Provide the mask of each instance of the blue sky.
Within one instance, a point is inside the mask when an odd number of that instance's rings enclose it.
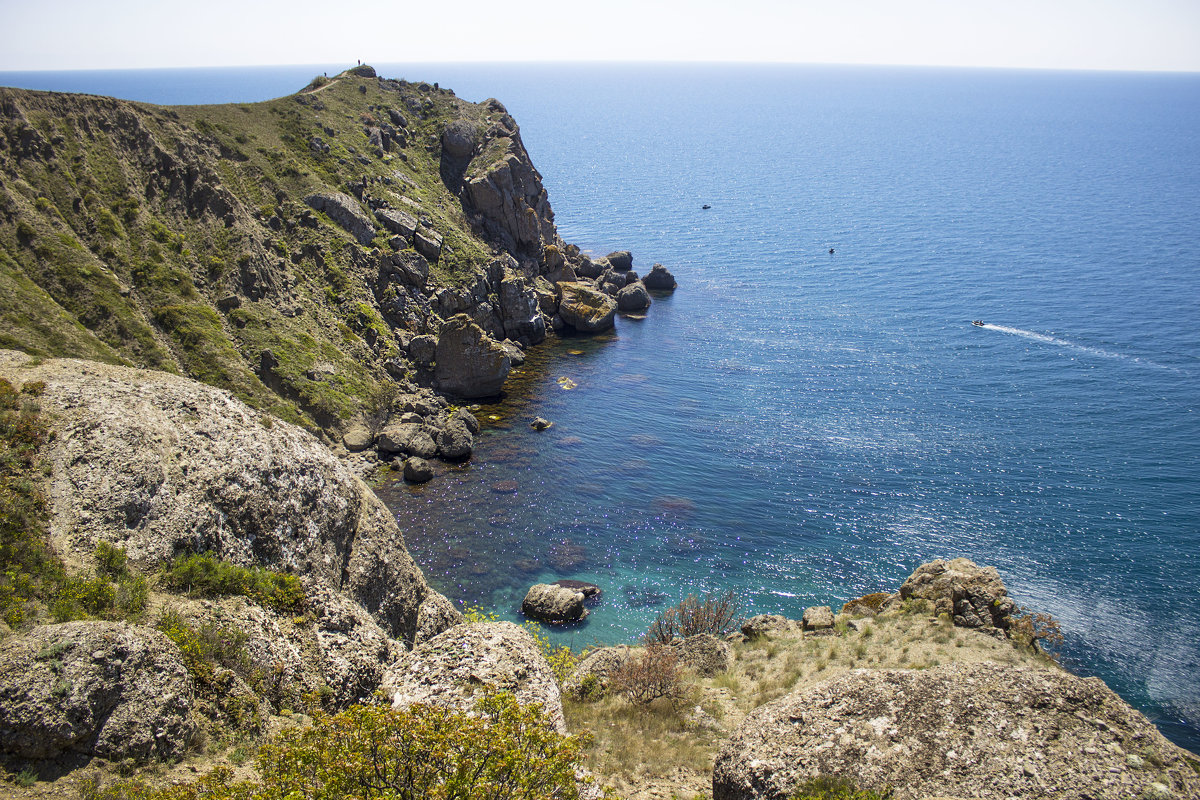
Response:
[[[753,61],[903,64],[1045,68],[1200,71],[1200,0],[725,0],[589,0],[520,0],[514,4],[480,0],[423,1],[207,0],[182,4],[173,0],[57,0],[33,4],[25,0],[0,0],[0,70],[67,69],[375,62],[488,61]]]

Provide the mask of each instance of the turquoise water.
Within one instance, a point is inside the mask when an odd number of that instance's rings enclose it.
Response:
[[[422,488],[389,487],[384,491],[429,577],[450,596],[513,615],[529,583],[554,576],[594,580],[607,592],[584,625],[556,635],[577,645],[634,638],[662,607],[690,592],[736,587],[750,613],[839,603],[866,592],[894,588],[923,560],[962,555],[998,568],[1017,601],[1060,618],[1067,636],[1064,658],[1075,671],[1101,676],[1181,743],[1200,750],[1200,415],[1200,338],[1195,329],[1200,290],[1200,76],[812,67],[441,67],[379,67],[383,75],[438,81],[471,100],[498,96],[514,115],[549,190],[563,237],[599,254],[628,247],[640,271],[661,260],[682,284],[674,296],[658,297],[645,320],[621,319],[613,336],[562,341],[541,349],[501,405],[478,411],[500,419],[482,435],[475,460]],[[306,66],[286,88],[231,72],[229,91],[279,94],[305,84],[315,70]],[[166,77],[148,101],[185,102]],[[526,426],[537,414],[556,423],[540,435]]]

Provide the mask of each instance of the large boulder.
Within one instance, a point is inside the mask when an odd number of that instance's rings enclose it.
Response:
[[[121,623],[92,621],[40,626],[25,634],[0,641],[0,753],[26,759],[52,759],[69,753],[113,760],[167,758],[183,755],[196,728],[192,716],[193,686],[176,645],[156,630]]]
[[[560,295],[558,312],[564,323],[582,333],[594,333],[613,328],[617,304],[615,300],[588,284],[580,282],[564,282],[558,284]]]
[[[299,575],[312,596],[324,587],[361,605],[390,636],[412,645],[419,630],[430,630],[422,608],[443,608],[449,603],[430,588],[406,549],[394,516],[352,470],[307,431],[249,408],[229,393],[178,376],[77,360],[53,359],[36,364],[23,354],[0,350],[0,375],[15,383],[43,380],[46,386],[40,401],[57,435],[47,454],[51,542],[68,559],[88,560],[100,540],[125,548],[133,564],[149,572],[181,552],[207,552],[241,565],[258,565]]]
[[[489,690],[510,691],[520,703],[539,703],[561,733],[566,731],[559,689],[552,671],[531,634],[509,621],[458,625],[403,654],[387,669],[382,689],[396,707],[406,707],[413,704],[432,704],[471,711],[482,692]]]
[[[711,677],[728,670],[732,663],[732,652],[728,643],[709,632],[687,637],[673,645],[680,662],[701,677]]]
[[[994,567],[980,567],[966,558],[958,558],[948,561],[938,560],[919,566],[900,588],[901,600],[926,600],[933,604],[935,613],[950,615],[956,626],[981,629],[992,634],[1010,629],[1016,605],[1008,596],[1005,586]]]
[[[330,219],[350,233],[362,245],[370,244],[376,234],[375,226],[362,210],[357,200],[348,195],[334,192],[314,194],[305,198],[306,204],[318,211],[325,213]]]
[[[375,210],[375,217],[389,232],[408,239],[417,230],[418,222],[412,215],[402,210],[389,208],[385,209]]]
[[[1102,800],[1154,796],[1200,799],[1200,775],[1186,762],[1187,753],[1171,743],[1145,718],[1095,678],[1080,678],[1060,670],[1019,667],[982,662],[916,670],[856,670],[781,698],[753,711],[741,724],[717,757],[713,774],[713,800],[786,800],[803,780],[821,775],[839,775],[864,788],[880,791],[893,786],[897,800],[944,796],[1005,800],[1014,797]]]
[[[662,291],[667,291],[675,289],[677,284],[673,275],[662,264],[655,264],[649,273],[641,279],[647,289]]]
[[[750,617],[741,625],[741,634],[750,640],[766,637],[771,637],[795,635],[799,632],[800,628],[797,622],[778,614],[761,614]]]
[[[616,251],[608,254],[606,258],[610,265],[615,269],[621,271],[627,271],[632,269],[633,261],[633,257],[630,251],[627,250],[623,251]]]
[[[524,615],[539,621],[556,624],[575,622],[584,618],[588,613],[584,606],[585,595],[582,591],[553,584],[536,584],[529,589],[523,600],[521,610]]]
[[[458,314],[444,324],[439,335],[436,351],[435,383],[440,391],[466,398],[490,397],[500,394],[511,367],[511,360],[503,346],[490,337],[466,314]]]

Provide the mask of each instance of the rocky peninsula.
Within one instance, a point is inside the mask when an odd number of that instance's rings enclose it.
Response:
[[[798,621],[772,614],[737,620],[734,597],[709,631],[664,620],[640,643],[575,652],[550,646],[538,629],[463,613],[425,582],[393,517],[358,475],[365,463],[400,457],[413,481],[430,475],[428,459],[468,459],[481,422],[457,403],[497,393],[524,352],[558,330],[605,331],[618,313],[640,311],[676,281],[659,265],[640,279],[626,251],[595,260],[559,238],[543,185],[503,104],[469,104],[436,86],[388,80],[361,66],[286,98],[255,105],[165,108],[101,98],[0,89],[0,425],[4,453],[0,651],[0,797],[151,797],[163,786],[185,794],[198,779],[262,788],[263,764],[327,723],[423,708],[473,712],[501,695],[539,706],[533,739],[579,755],[554,796],[598,797],[604,784],[623,797],[793,798],[817,779],[841,780],[872,797],[1200,798],[1200,764],[1101,683],[1064,672],[1038,645],[1053,623],[1016,608],[996,571],[961,558],[919,566],[906,582],[833,609],[814,605]],[[552,621],[581,617],[584,590],[566,581],[536,591],[529,606]],[[591,729],[591,745],[570,736]],[[483,714],[500,727],[506,712]]]

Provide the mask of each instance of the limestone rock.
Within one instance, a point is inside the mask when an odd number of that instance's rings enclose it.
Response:
[[[362,245],[370,244],[376,233],[374,225],[361,209],[357,200],[343,193],[320,193],[307,196],[304,201],[314,209],[324,213],[353,236]]]
[[[1007,595],[1006,588],[994,567],[980,567],[968,559],[957,558],[950,561],[936,560],[918,567],[899,589],[902,600],[921,599],[932,602],[936,614],[946,613],[952,617],[955,625],[962,627],[977,628],[991,632],[1008,630],[1016,605]]]
[[[154,630],[113,622],[90,621],[40,626],[23,635],[10,637],[0,643],[0,752],[21,758],[50,759],[65,754],[78,754],[114,760],[168,758],[183,754],[196,727],[192,719],[193,687],[177,647],[166,636]]]
[[[552,671],[530,634],[517,625],[507,622],[457,625],[400,656],[388,669],[383,682],[383,690],[392,700],[394,706],[403,707],[416,703],[433,704],[470,711],[485,688],[511,691],[520,703],[539,703],[560,732],[566,732],[559,689]]]
[[[864,789],[894,788],[897,800],[941,795],[1004,800],[1011,797],[1111,800],[1140,797],[1156,782],[1168,786],[1176,798],[1200,798],[1200,777],[1184,759],[1186,753],[1165,739],[1145,717],[1130,707],[1097,678],[1078,678],[1063,671],[982,663],[949,665],[923,670],[855,670],[761,706],[743,721],[717,757],[713,775],[713,800],[785,800],[801,780],[821,774],[843,776]],[[1153,754],[1145,761],[1159,765],[1152,769],[1131,768],[1127,754]]]
[[[651,299],[645,285],[639,280],[619,290],[617,294],[617,303],[619,311],[639,311],[648,308],[651,304]]]
[[[589,582],[572,579],[559,579],[551,582],[552,585],[558,586],[580,592],[584,594],[585,602],[593,601],[597,601],[603,592],[600,586]]]
[[[404,480],[413,483],[425,483],[432,479],[434,474],[432,467],[425,459],[413,456],[405,460],[403,470],[403,476]]]
[[[802,621],[802,628],[806,631],[818,631],[832,629],[834,626],[834,616],[831,608],[827,606],[819,606],[806,608],[803,614]]]
[[[799,631],[795,621],[778,614],[760,614],[747,619],[741,627],[742,634],[748,639],[754,639],[769,636],[791,635]]]
[[[698,675],[704,677],[711,677],[728,670],[733,662],[730,645],[713,634],[704,633],[688,637],[673,645],[680,662],[691,669]]]
[[[559,313],[564,323],[582,333],[594,333],[612,328],[617,307],[616,301],[587,284],[580,282],[564,282],[559,285],[560,294]]]
[[[667,291],[675,289],[677,285],[674,277],[662,264],[655,264],[652,268],[649,274],[643,277],[642,281],[646,288],[652,290]]]
[[[548,623],[557,624],[575,622],[584,618],[588,613],[584,606],[584,594],[576,590],[553,584],[536,584],[529,589],[522,603],[521,612],[529,618]]]
[[[101,540],[126,548],[132,563],[150,571],[180,552],[207,552],[241,565],[259,565],[300,575],[311,596],[323,587],[359,603],[391,636],[411,644],[421,623],[420,607],[433,593],[407,551],[393,515],[359,478],[309,432],[251,409],[229,393],[170,374],[58,358],[30,366],[28,356],[0,350],[0,375],[17,384],[39,379],[47,384],[40,401],[57,434],[49,453],[50,538],[57,552],[86,559]]]
[[[486,335],[482,329],[465,314],[459,314],[447,321],[443,326],[437,342],[435,382],[440,391],[466,398],[495,396],[500,393],[511,366],[511,359],[500,344]]]

